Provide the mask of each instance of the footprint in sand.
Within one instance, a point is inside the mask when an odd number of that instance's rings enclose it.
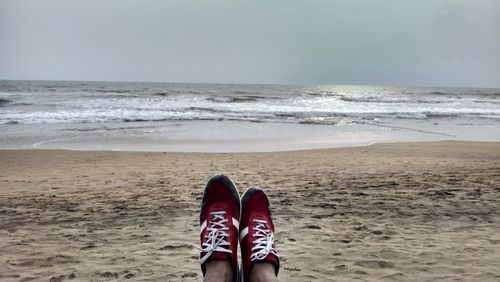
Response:
[[[186,244],[183,244],[179,245],[166,245],[158,249],[161,250],[173,250],[185,248],[191,249],[193,247],[190,245]]]
[[[76,275],[73,273],[72,273],[68,275],[63,275],[55,276],[51,277],[49,281],[52,282],[58,282],[63,281],[68,279],[71,280],[76,278]]]
[[[382,260],[361,260],[363,261],[358,261],[353,264],[362,267],[374,269],[381,268],[393,268],[394,266],[395,265],[391,262]]]
[[[190,273],[185,273],[181,275],[182,278],[195,277],[199,276],[197,275],[199,274],[192,272],[188,272]]]
[[[400,281],[405,279],[405,275],[403,273],[399,272],[384,276],[377,278],[380,280],[389,280]]]

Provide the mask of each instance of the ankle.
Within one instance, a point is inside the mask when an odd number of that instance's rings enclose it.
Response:
[[[203,281],[207,282],[212,281],[233,281],[233,271],[232,271],[230,263],[228,261],[220,260],[214,260],[206,263],[206,271],[205,276]]]
[[[275,267],[273,264],[265,262],[256,262],[254,264],[250,274],[250,282],[259,282],[278,281],[278,280],[275,273]]]

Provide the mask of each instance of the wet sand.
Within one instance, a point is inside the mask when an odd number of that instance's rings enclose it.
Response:
[[[500,143],[450,142],[379,144],[366,147],[269,153],[165,153],[45,150],[0,150],[0,281],[101,281],[120,280],[143,281],[201,281],[198,260],[198,221],[199,203],[204,185],[211,175],[221,173],[231,176],[241,193],[250,185],[261,185],[269,195],[275,220],[278,251],[282,258],[281,281],[408,280],[412,281],[453,280],[499,281],[500,275]]]

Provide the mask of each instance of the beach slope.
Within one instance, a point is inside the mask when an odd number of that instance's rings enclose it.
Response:
[[[227,153],[221,154],[38,150],[0,150],[0,281],[48,280],[53,281],[79,280],[198,281],[202,279],[198,263],[198,220],[199,204],[205,183],[213,174],[224,173],[233,179],[241,193],[250,185],[260,185],[269,194],[276,226],[277,247],[282,260],[281,281],[412,280],[455,280],[500,281],[500,143],[450,142],[379,144],[366,147],[267,153]]]

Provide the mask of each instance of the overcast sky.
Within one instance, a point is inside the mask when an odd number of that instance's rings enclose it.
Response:
[[[494,0],[303,0],[135,0],[0,0],[0,79],[86,80],[248,83],[335,84],[354,84],[500,87],[500,0]]]

